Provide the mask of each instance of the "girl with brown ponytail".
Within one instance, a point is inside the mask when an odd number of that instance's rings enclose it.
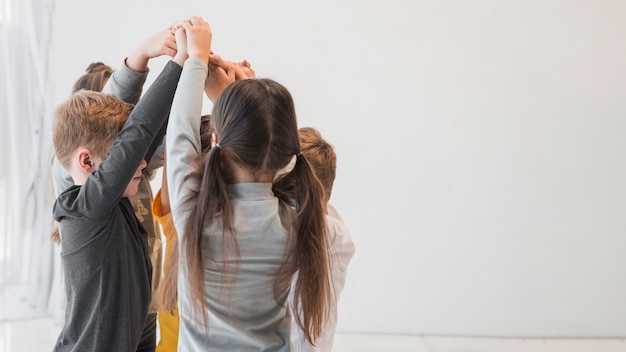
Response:
[[[99,92],[102,91],[108,80],[113,73],[113,69],[109,66],[101,62],[94,62],[89,65],[86,70],[84,75],[79,78],[75,83],[72,91],[75,92],[82,89]]]
[[[224,67],[191,58],[186,62],[174,100],[167,132],[167,174],[172,215],[179,238],[179,262],[178,297],[180,320],[179,351],[222,350],[290,351],[290,315],[287,299],[293,274],[298,271],[295,295],[300,299],[295,309],[301,312],[298,321],[307,340],[313,344],[321,332],[329,313],[328,304],[330,298],[329,259],[326,228],[322,205],[323,189],[306,159],[300,152],[295,108],[291,96],[285,87],[270,79],[247,79],[235,81],[237,69],[230,63]],[[212,149],[204,155],[201,149],[200,122],[203,89],[215,104],[211,115]],[[274,176],[296,156],[294,169],[274,180]],[[193,23],[184,23],[187,36],[192,35]]]

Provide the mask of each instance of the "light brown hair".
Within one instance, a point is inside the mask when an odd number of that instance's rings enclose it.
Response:
[[[106,82],[111,76],[113,72],[113,69],[101,62],[96,62],[90,64],[86,70],[86,73],[77,80],[74,85],[72,91],[73,93],[82,89],[87,90],[101,92]],[[58,244],[61,242],[58,224],[54,223],[52,231],[50,235],[53,241]]]
[[[78,148],[83,147],[87,148],[95,155],[104,159],[117,135],[128,118],[133,106],[123,102],[113,96],[93,91],[80,90],[72,95],[67,101],[63,103],[56,109],[53,119],[53,143],[57,159],[66,170],[70,169],[72,155]]]
[[[333,146],[326,141],[321,135],[317,129],[310,127],[303,127],[298,130],[299,139],[301,151],[311,165],[316,175],[320,181],[324,189],[324,201],[328,201],[331,195],[334,182],[336,175],[336,155]]]

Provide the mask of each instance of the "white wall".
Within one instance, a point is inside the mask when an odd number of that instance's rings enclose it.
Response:
[[[334,144],[339,156],[339,169],[332,200],[342,213],[357,246],[340,309],[340,331],[527,336],[626,336],[626,166],[623,155],[626,145],[626,3],[618,0],[594,1],[504,1],[500,0],[392,1],[237,1],[57,0],[57,98],[61,102],[88,63],[100,60],[117,67],[138,41],[179,18],[199,14],[212,23],[215,51],[228,59],[249,59],[259,76],[274,78],[287,86],[294,96],[301,125],[315,126]],[[166,61],[157,60],[152,65],[152,80]]]

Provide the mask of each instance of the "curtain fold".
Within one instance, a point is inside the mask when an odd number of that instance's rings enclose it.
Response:
[[[53,110],[52,58],[53,40],[54,0],[3,0],[0,21],[0,109],[2,125],[0,129],[1,156],[0,179],[0,286],[0,320],[27,318],[47,314],[50,308],[56,305],[60,308],[60,300],[50,302],[55,274],[59,270],[55,260],[59,251],[49,237],[52,227],[51,209],[53,200],[53,192],[50,174],[51,146],[51,122]]]

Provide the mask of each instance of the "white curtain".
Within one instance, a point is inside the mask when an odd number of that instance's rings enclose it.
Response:
[[[27,318],[47,314],[50,308],[60,309],[60,299],[55,296],[51,299],[57,269],[58,248],[50,239],[52,224],[51,210],[53,199],[52,184],[50,180],[49,167],[52,153],[51,142],[51,119],[54,107],[53,102],[51,75],[51,51],[53,47],[53,25],[55,0],[0,0],[0,140],[0,306],[0,320]]]

